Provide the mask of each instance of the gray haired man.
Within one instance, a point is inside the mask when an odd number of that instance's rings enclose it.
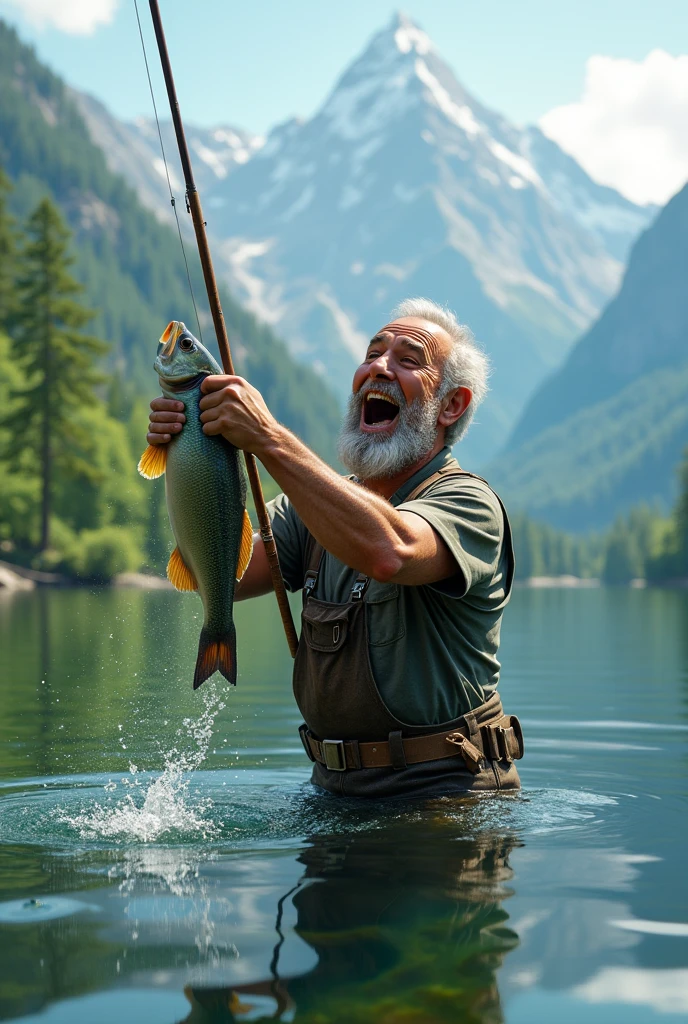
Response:
[[[339,456],[352,475],[340,477],[272,416],[259,392],[239,376],[214,376],[204,380],[201,418],[206,434],[219,434],[238,447],[255,453],[284,491],[271,505],[271,518],[286,587],[303,591],[302,632],[294,668],[294,693],[304,719],[300,737],[313,764],[313,782],[325,790],[353,796],[445,795],[490,789],[516,789],[521,785],[513,762],[524,751],[518,719],[504,715],[497,691],[500,624],[513,579],[513,554],[508,519],[502,503],[485,481],[460,469],[450,449],[462,437],[487,389],[488,362],[467,329],[447,310],[426,299],[407,299],[392,313],[392,321],[375,334],[354,377],[352,393],[339,440]],[[155,399],[147,441],[151,444],[168,442],[185,421],[178,402]],[[240,600],[271,590],[270,572],[262,543],[256,534],[252,560],[236,594]]]

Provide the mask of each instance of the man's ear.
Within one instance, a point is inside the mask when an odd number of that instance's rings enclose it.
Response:
[[[461,386],[448,394],[442,401],[442,409],[438,417],[438,425],[446,428],[454,424],[464,413],[468,408],[472,400],[473,395],[471,389],[465,386]]]

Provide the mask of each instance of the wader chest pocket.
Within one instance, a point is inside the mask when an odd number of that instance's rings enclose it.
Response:
[[[356,614],[355,609],[349,606],[333,605],[318,601],[311,598],[303,611],[303,634],[309,647],[313,650],[325,652],[337,652],[346,641],[349,625],[349,619],[352,614]]]
[[[405,635],[405,625],[404,604],[401,599],[400,586],[392,583],[379,583],[371,580],[366,596],[367,621],[368,629],[368,641],[371,646],[382,646],[393,643]]]

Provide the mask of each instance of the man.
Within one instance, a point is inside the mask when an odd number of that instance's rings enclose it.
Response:
[[[497,693],[499,630],[514,573],[509,522],[499,499],[484,481],[460,470],[449,450],[464,434],[487,388],[487,359],[450,312],[425,299],[409,299],[394,311],[393,320],[374,336],[353,379],[353,390],[339,440],[339,457],[354,476],[340,477],[272,416],[259,392],[239,376],[216,376],[205,379],[200,407],[203,429],[255,454],[284,491],[269,508],[286,587],[304,592],[301,638],[294,668],[294,692],[305,721],[300,736],[313,763],[313,783],[327,790],[354,796],[439,795],[486,789],[516,789],[520,784],[513,760],[523,754],[518,719],[504,716]],[[153,402],[148,442],[167,443],[183,426],[182,404],[160,398]],[[263,542],[255,535],[252,561],[237,591],[238,600],[264,594],[272,588]]]

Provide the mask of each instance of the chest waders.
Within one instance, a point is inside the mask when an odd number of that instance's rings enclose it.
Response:
[[[495,692],[487,702],[457,719],[437,725],[421,726],[400,722],[386,706],[375,682],[369,656],[365,595],[370,581],[364,574],[357,575],[346,603],[324,602],[315,596],[325,550],[310,536],[306,551],[301,637],[294,665],[293,687],[296,700],[305,721],[299,731],[307,756],[314,762],[313,782],[327,790],[354,796],[379,797],[412,794],[428,796],[492,789],[518,789],[521,784],[513,761],[523,756],[523,738],[517,717],[504,715],[499,695]],[[476,476],[461,470],[456,463],[444,467],[421,483],[406,500],[411,501],[428,491],[439,479]],[[498,498],[503,513],[506,543],[511,551],[511,532],[505,508]],[[513,579],[513,559],[509,560],[506,593]]]

